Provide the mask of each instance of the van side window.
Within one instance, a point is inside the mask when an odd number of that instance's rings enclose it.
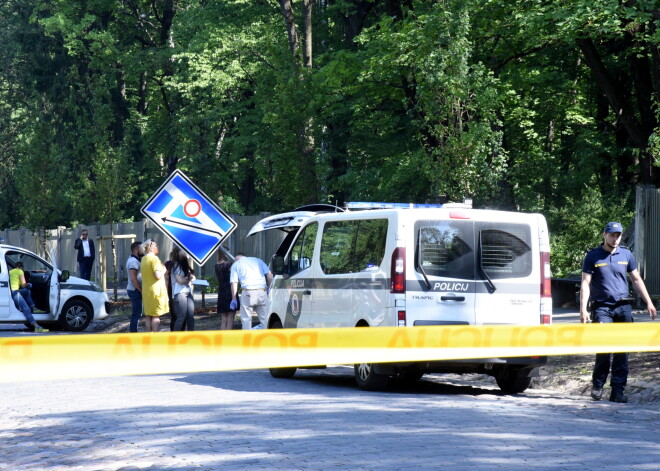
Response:
[[[532,271],[531,231],[529,225],[505,223],[497,224],[497,228],[491,228],[492,224],[479,224],[477,230],[481,230],[482,258],[481,262],[484,270],[492,279],[523,277],[529,276]]]
[[[354,271],[375,270],[379,268],[384,257],[388,224],[388,220],[384,219],[376,219],[372,220],[364,220],[358,221],[358,228],[354,256]]]
[[[311,266],[313,256],[314,246],[318,229],[318,223],[313,223],[304,228],[295,242],[291,250],[289,258],[289,274],[293,275]]]
[[[369,220],[357,220],[329,222],[325,225],[321,243],[320,261],[324,274],[334,274],[353,273],[368,270],[377,270],[381,264],[384,256],[388,223],[388,219],[371,219]]]
[[[321,266],[325,274],[331,274],[350,273],[352,270],[352,254],[354,242],[357,231],[357,224],[353,221],[337,221],[335,222],[328,222],[324,227],[321,244],[320,259]]]
[[[475,270],[474,263],[474,252],[470,243],[473,239],[472,224],[468,222],[436,221],[420,221],[415,226],[417,239],[415,255],[416,259],[416,266],[421,266],[427,275],[459,279],[474,279]]]

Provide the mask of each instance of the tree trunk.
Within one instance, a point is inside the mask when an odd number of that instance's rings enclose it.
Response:
[[[287,31],[290,50],[290,52],[294,58],[297,54],[298,50],[299,37],[295,21],[293,10],[292,0],[280,0],[281,10],[284,18]]]
[[[650,134],[636,117],[632,106],[626,99],[623,92],[624,88],[622,83],[611,75],[604,64],[592,40],[588,39],[580,39],[577,43],[584,55],[585,61],[591,70],[597,83],[603,91],[618,120],[624,128],[631,143],[634,147],[640,150],[639,162],[640,166],[640,184],[653,184],[651,157],[648,151],[648,141]]]

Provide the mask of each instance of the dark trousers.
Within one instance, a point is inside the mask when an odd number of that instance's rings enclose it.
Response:
[[[596,355],[596,359],[592,379],[593,387],[601,389],[606,382],[611,367],[611,378],[610,382],[613,393],[622,393],[627,383],[628,371],[628,353],[602,353]],[[625,304],[613,307],[601,306],[595,308],[592,314],[592,319],[594,323],[608,323],[633,322],[632,309],[631,304]]]
[[[82,279],[90,280],[92,268],[94,261],[93,257],[83,257],[83,259],[78,262],[79,274]]]
[[[142,296],[140,291],[134,290],[127,290],[127,294],[131,302],[131,317],[129,327],[129,332],[138,332],[138,328],[139,320],[142,314]]]

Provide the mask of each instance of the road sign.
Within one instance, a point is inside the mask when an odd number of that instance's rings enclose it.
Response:
[[[180,170],[175,170],[141,209],[142,213],[185,250],[197,263],[202,264],[209,258],[238,225],[233,220],[198,188]]]

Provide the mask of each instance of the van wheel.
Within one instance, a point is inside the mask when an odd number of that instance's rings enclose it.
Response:
[[[297,367],[283,367],[281,368],[269,368],[270,373],[272,377],[277,378],[292,378],[295,374],[297,370]],[[269,329],[282,329],[282,325],[279,320],[274,322]]]
[[[524,392],[530,385],[532,378],[530,377],[524,377],[518,376],[519,372],[518,368],[505,367],[495,378],[498,385],[502,391],[508,394],[515,394]]]
[[[356,383],[360,389],[374,391],[384,389],[387,384],[389,376],[375,373],[372,364],[366,363],[354,364],[354,372]]]
[[[89,326],[93,319],[93,310],[87,302],[80,300],[70,300],[65,305],[59,317],[59,324],[63,330],[78,332],[83,331]]]

